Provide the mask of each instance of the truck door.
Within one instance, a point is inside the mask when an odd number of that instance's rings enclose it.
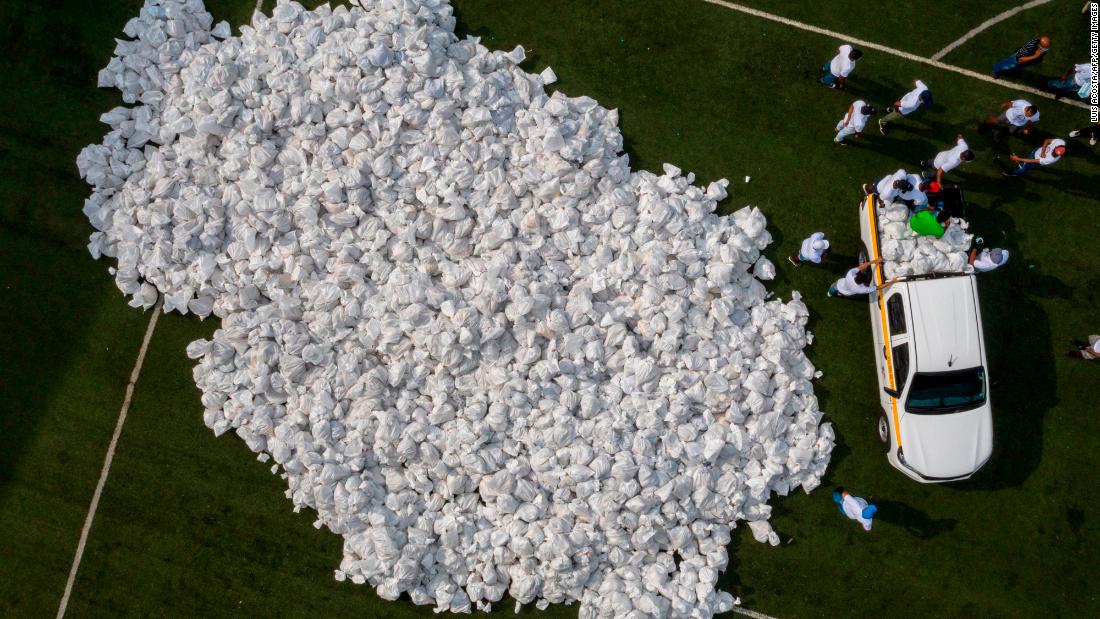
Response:
[[[884,290],[887,328],[889,332],[884,339],[881,356],[885,361],[880,368],[880,376],[882,384],[890,386],[900,394],[904,391],[911,365],[910,336],[905,304],[906,299],[903,290]],[[891,396],[882,391],[883,408],[887,411],[892,411]],[[899,414],[901,408],[899,402]]]

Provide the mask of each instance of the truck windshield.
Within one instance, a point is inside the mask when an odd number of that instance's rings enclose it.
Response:
[[[913,378],[906,402],[906,410],[919,414],[945,414],[975,408],[986,400],[986,390],[984,368],[979,366],[969,369],[938,373],[917,373]]]

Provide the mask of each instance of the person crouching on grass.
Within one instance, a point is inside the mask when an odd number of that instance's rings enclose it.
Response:
[[[844,277],[839,279],[831,285],[827,293],[827,297],[854,297],[868,294],[887,287],[897,282],[897,277],[879,286],[873,284],[873,274],[870,266],[883,263],[883,258],[877,258],[863,263],[849,270]]]
[[[838,507],[838,511],[850,519],[855,520],[860,523],[864,530],[871,531],[873,524],[873,518],[878,509],[876,505],[869,504],[865,499],[849,494],[842,486],[835,488],[832,498]]]
[[[798,254],[788,256],[789,263],[797,267],[805,263],[820,264],[827,259],[830,249],[829,241],[826,240],[823,232],[815,232],[806,238],[802,243]]]
[[[837,133],[834,139],[835,142],[841,145],[847,145],[844,139],[849,136],[853,136],[857,139],[861,137],[868,118],[876,113],[875,108],[867,104],[862,100],[858,100],[852,103],[844,117],[840,120],[836,126]]]

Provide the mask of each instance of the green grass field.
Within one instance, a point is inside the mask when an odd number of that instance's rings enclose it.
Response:
[[[861,61],[846,94],[819,87],[818,70],[839,42],[699,1],[455,0],[460,29],[492,48],[528,47],[528,70],[552,66],[566,95],[588,95],[618,110],[633,167],[656,170],[666,161],[695,172],[702,183],[727,176],[732,182],[727,211],[753,204],[764,210],[776,243],[768,250],[780,273],[770,288],[783,297],[801,290],[812,312],[812,359],[825,374],[816,389],[839,438],[826,484],[842,484],[881,506],[874,532],[866,533],[837,515],[827,490],[778,499],[773,523],[785,543],[775,548],[756,544],[745,529],[737,530],[721,585],[753,609],[783,618],[888,615],[902,617],[1100,617],[1095,565],[1100,547],[1098,364],[1063,358],[1066,339],[1100,331],[1100,274],[1093,249],[1100,234],[1100,152],[1074,140],[1064,161],[1022,179],[1002,179],[992,157],[1034,148],[1031,143],[1087,123],[1087,111],[1041,98],[1040,136],[999,141],[975,134],[975,123],[1019,92],[873,51]],[[91,229],[80,210],[89,190],[76,175],[75,154],[106,131],[97,116],[120,102],[117,92],[96,90],[95,78],[140,2],[6,2],[0,39],[10,59],[0,77],[0,308],[8,325],[0,337],[0,617],[43,617],[55,614],[148,316],[128,307],[106,272],[108,262],[93,262],[83,247]],[[217,439],[205,428],[184,345],[213,331],[215,322],[173,315],[160,318],[85,552],[68,611],[68,617],[431,616],[431,608],[379,600],[371,588],[332,580],[340,555],[340,538],[312,527],[312,514],[293,514],[282,483],[232,435]],[[857,254],[859,184],[927,158],[949,144],[956,132],[965,132],[979,158],[953,177],[967,192],[973,229],[1014,254],[1008,266],[979,278],[993,389],[996,447],[992,461],[967,483],[919,486],[886,464],[873,429],[878,407],[866,307],[825,298],[824,290]],[[1007,5],[990,0],[891,3],[887,9],[847,0],[832,2],[741,0],[744,4],[928,57]],[[1087,57],[1087,27],[1078,0],[1057,0],[1004,21],[951,53],[943,61],[979,71],[1040,30],[1052,34],[1055,47],[1044,64],[1016,80],[1033,86]],[[833,126],[856,96],[883,106],[904,92],[915,76],[929,83],[937,103],[883,138],[875,132],[846,150],[832,144]],[[823,228],[835,244],[833,262],[825,269],[791,268],[784,260],[806,233]],[[252,0],[208,1],[216,17],[239,25],[251,14]],[[575,617],[575,607],[554,607],[531,616]]]

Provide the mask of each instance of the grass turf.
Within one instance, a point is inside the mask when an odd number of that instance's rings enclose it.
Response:
[[[1100,278],[1084,251],[1097,234],[1096,152],[1075,141],[1065,161],[1023,179],[1001,179],[991,156],[1026,149],[1020,140],[1000,142],[974,136],[973,125],[1013,92],[876,53],[861,61],[846,95],[818,87],[817,70],[838,42],[700,3],[456,1],[461,28],[494,49],[526,45],[532,71],[552,64],[565,94],[590,96],[621,111],[623,132],[634,167],[657,170],[665,160],[697,173],[702,181],[728,176],[734,182],[727,210],[751,203],[764,209],[776,242],[769,251],[781,274],[770,288],[787,297],[794,288],[805,294],[818,338],[810,353],[825,375],[816,388],[840,438],[827,483],[841,483],[881,505],[876,531],[866,535],[836,514],[826,491],[779,499],[773,522],[786,543],[777,549],[758,545],[745,532],[735,538],[722,584],[751,607],[782,617],[852,615],[887,611],[895,615],[1096,616],[1100,607],[1089,581],[1097,545],[1097,474],[1090,457],[1100,444],[1090,391],[1100,367],[1059,357],[1065,338],[1093,333]],[[81,249],[89,227],[78,210],[87,190],[75,175],[74,154],[104,131],[94,117],[117,103],[116,93],[95,91],[93,79],[137,3],[60,3],[22,8],[0,30],[6,47],[23,51],[4,76],[0,120],[0,215],[6,315],[14,326],[1,338],[5,413],[0,441],[0,517],[8,526],[0,544],[0,615],[48,616],[56,607],[146,318],[125,306],[104,272]],[[340,539],[311,527],[312,515],[292,513],[276,479],[233,437],[214,438],[204,427],[183,346],[215,325],[171,315],[158,325],[74,591],[70,616],[222,616],[235,615],[428,616],[430,609],[380,601],[370,589],[332,581]],[[955,174],[974,206],[970,220],[987,239],[1014,251],[1009,265],[980,279],[993,388],[996,442],[993,460],[973,481],[949,486],[918,486],[887,466],[872,429],[877,410],[866,309],[862,304],[824,299],[823,289],[854,257],[858,231],[855,210],[858,184],[929,156],[950,142],[956,131],[965,131],[980,159]],[[926,2],[830,21],[855,9],[826,11],[824,3],[747,4],[928,56],[1001,9],[993,2],[967,3],[964,18],[928,25]],[[898,126],[888,139],[875,135],[844,150],[831,143],[832,127],[857,95],[882,106],[918,75],[931,85],[938,104]],[[1013,19],[966,44],[945,60],[978,69],[1004,54],[1004,41],[1032,35],[1033,24]],[[830,267],[792,269],[782,258],[813,228],[827,231],[836,251]],[[1085,51],[1085,38],[1070,44],[1079,22],[1063,6],[1029,10],[1055,37],[1056,52],[1074,59]],[[1059,134],[1084,122],[1085,111],[1043,100],[1042,130]],[[216,16],[242,23],[253,2],[226,0],[209,4]],[[538,616],[574,616],[572,607],[554,607]],[[1040,71],[1062,71],[1054,51]]]

